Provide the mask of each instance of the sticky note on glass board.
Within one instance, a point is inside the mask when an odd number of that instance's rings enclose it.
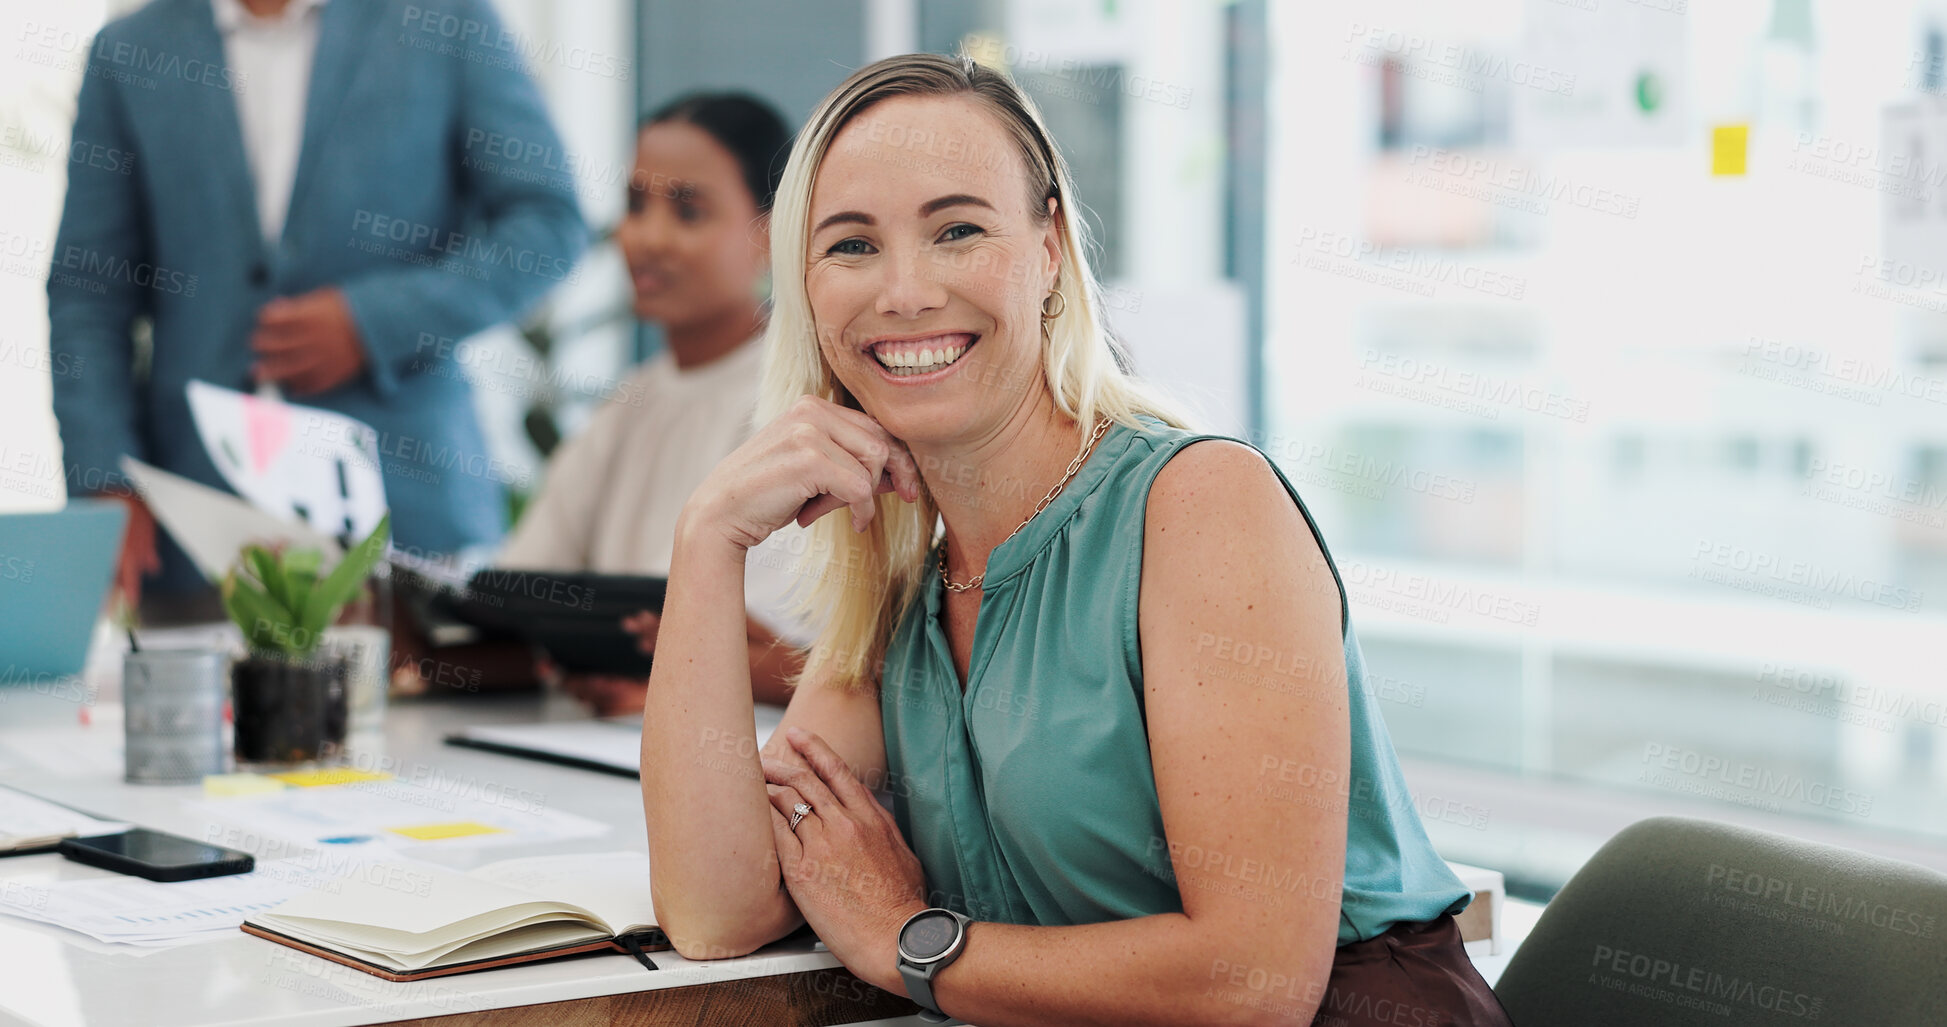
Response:
[[[1746,174],[1749,128],[1748,124],[1728,124],[1712,126],[1712,153],[1711,174],[1718,176],[1741,176]]]

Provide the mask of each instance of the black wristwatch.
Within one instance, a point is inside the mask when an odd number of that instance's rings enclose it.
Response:
[[[951,1018],[939,1010],[933,998],[932,981],[939,971],[956,959],[964,947],[968,927],[972,922],[971,918],[945,908],[929,908],[913,914],[901,927],[898,938],[899,970],[909,995],[922,1009],[921,1018],[929,1022],[941,1023]]]

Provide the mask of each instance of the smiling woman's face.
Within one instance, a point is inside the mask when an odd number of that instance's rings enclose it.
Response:
[[[704,129],[681,121],[648,125],[640,134],[630,183],[627,214],[615,232],[634,286],[633,309],[639,319],[680,327],[751,307],[768,254],[756,199],[750,195],[735,156]]]
[[[836,135],[818,170],[810,207],[805,283],[822,352],[839,380],[866,412],[907,443],[986,438],[1041,385],[1040,303],[1054,284],[1060,265],[1057,222],[1033,217],[1024,159],[998,118],[972,98],[927,96],[886,99],[860,114]]]

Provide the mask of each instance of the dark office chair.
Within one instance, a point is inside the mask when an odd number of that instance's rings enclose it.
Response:
[[[1915,865],[1780,835],[1688,818],[1658,817],[1634,824],[1609,841],[1561,890],[1508,965],[1495,989],[1516,1027],[1724,1027],[1822,1024],[1873,1027],[1942,1027],[1947,1024],[1947,876]]]

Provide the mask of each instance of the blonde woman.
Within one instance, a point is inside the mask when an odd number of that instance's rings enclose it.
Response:
[[[1296,492],[1260,454],[1238,442],[1201,436],[1119,369],[1102,326],[1070,176],[1031,103],[1006,77],[963,59],[909,54],[862,68],[822,103],[791,152],[772,221],[774,298],[762,403],[772,419],[695,490],[680,520],[644,729],[643,784],[658,919],[682,954],[706,959],[747,953],[808,923],[852,972],[927,1009],[983,1025],[1277,1022],[1507,1024],[1462,950],[1452,919],[1468,895],[1428,844],[1369,694],[1338,577]],[[746,560],[777,558],[759,544],[791,521],[814,527],[806,577],[823,623],[782,725],[760,753],[754,742],[742,590]]]

